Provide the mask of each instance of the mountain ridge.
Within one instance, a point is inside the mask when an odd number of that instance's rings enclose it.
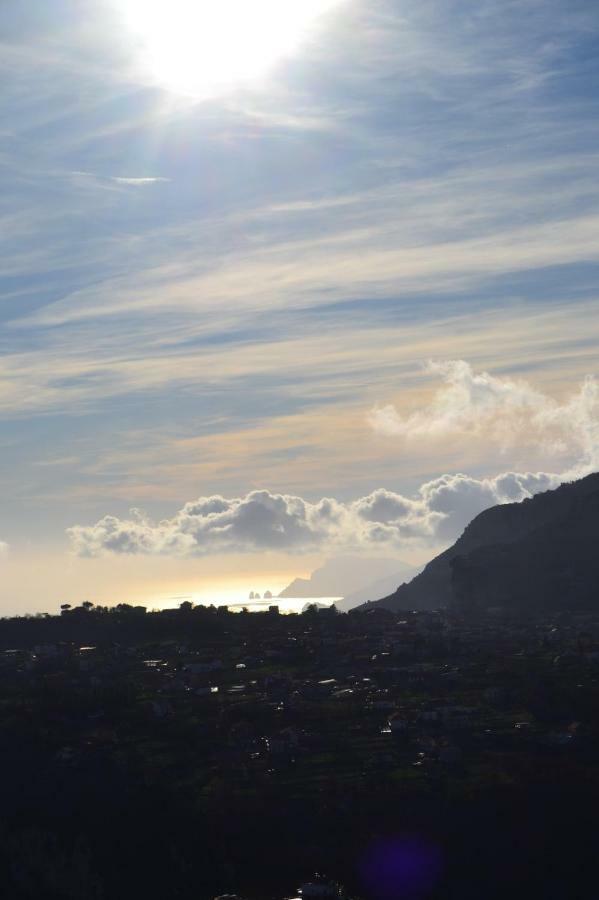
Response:
[[[553,605],[557,602],[544,574],[543,562],[562,583],[562,591],[567,587],[568,562],[574,562],[587,573],[583,588],[581,578],[572,571],[570,584],[578,583],[580,596],[588,597],[595,556],[599,556],[592,544],[599,531],[599,473],[593,473],[576,481],[566,482],[554,489],[540,493],[521,502],[494,506],[476,516],[455,543],[429,562],[421,573],[389,595],[371,604],[395,611],[405,609],[426,609],[456,605],[462,608],[471,608],[488,600],[487,606],[513,604],[510,598],[518,598],[526,605],[538,605],[538,597],[534,602],[524,599],[518,580],[534,576],[552,598]],[[574,602],[572,590],[565,590],[569,603]],[[550,567],[547,558],[552,556],[554,561]],[[531,598],[530,586],[526,597]],[[527,554],[531,555],[527,568]]]

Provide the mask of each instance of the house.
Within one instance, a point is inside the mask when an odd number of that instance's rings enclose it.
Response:
[[[213,659],[212,661],[200,662],[195,662],[186,664],[183,669],[186,673],[193,675],[210,673],[210,672],[222,670],[223,664],[220,659]]]
[[[408,729],[408,723],[404,716],[399,713],[396,713],[388,717],[388,722],[392,735],[403,735],[407,733]]]
[[[196,688],[194,692],[195,696],[212,696],[213,693],[216,693],[216,690],[211,686],[202,686],[197,688]]]
[[[268,738],[267,743],[268,749],[271,754],[276,755],[291,753],[299,746],[299,737],[293,728],[287,728]]]
[[[59,647],[55,644],[44,644],[42,645],[36,645],[33,649],[34,656],[40,659],[53,659],[59,656]]]
[[[161,699],[151,701],[151,710],[155,718],[160,719],[166,718],[172,714],[173,710],[171,704],[167,700]]]
[[[452,744],[448,744],[440,748],[438,758],[440,763],[449,767],[458,765],[462,760],[462,752],[460,748]]]
[[[302,884],[300,891],[302,898],[340,898],[342,895],[342,891],[339,885],[332,881],[316,876],[313,881]]]
[[[368,703],[368,707],[371,709],[381,711],[391,711],[395,709],[396,703],[392,700],[377,699],[379,700],[373,700]]]

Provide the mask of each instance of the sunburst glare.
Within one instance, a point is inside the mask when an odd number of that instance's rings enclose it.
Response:
[[[139,61],[153,80],[171,91],[196,95],[211,94],[264,75],[278,60],[293,52],[306,38],[318,19],[341,0],[217,0],[118,0],[126,29],[131,35],[139,53]]]

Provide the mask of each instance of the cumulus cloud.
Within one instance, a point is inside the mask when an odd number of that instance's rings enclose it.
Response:
[[[521,500],[560,484],[561,476],[544,473],[509,473],[492,478],[476,479],[463,474],[445,475],[423,484],[414,496],[409,497],[382,488],[354,501],[342,502],[330,497],[311,502],[300,497],[273,493],[266,490],[254,491],[242,497],[228,499],[221,496],[202,497],[186,504],[172,518],[153,522],[134,509],[127,519],[107,516],[90,526],[75,526],[67,530],[74,550],[80,556],[98,556],[106,553],[193,556],[214,553],[277,550],[288,552],[358,550],[394,551],[408,543],[432,543],[454,539],[477,513],[495,504]]]
[[[404,417],[392,404],[371,410],[369,421],[373,428],[380,433],[408,439],[428,438],[433,439],[456,435],[482,435],[504,447],[535,443],[553,451],[573,453],[575,457],[584,459],[583,467],[594,468],[599,460],[599,384],[592,375],[587,377],[573,396],[561,403],[534,388],[525,381],[494,376],[486,372],[475,372],[469,363],[463,360],[449,361],[429,361],[426,367],[428,372],[441,378],[443,383],[428,405]]]
[[[519,501],[597,468],[599,460],[599,385],[589,376],[572,397],[561,403],[530,386],[527,382],[475,372],[466,361],[428,362],[428,372],[441,377],[443,384],[427,406],[404,417],[392,405],[374,410],[370,419],[375,429],[405,438],[479,434],[520,445],[523,439],[573,451],[577,463],[565,472],[504,472],[493,477],[474,477],[464,474],[446,474],[426,482],[411,496],[380,488],[359,499],[344,502],[330,497],[313,501],[260,489],[241,497],[208,496],[187,503],[173,517],[154,523],[134,509],[128,518],[107,516],[91,526],[75,526],[68,530],[75,552],[86,557],[109,553],[188,555],[269,550],[296,552],[396,551],[407,544],[436,544],[452,542],[479,512],[494,505]]]

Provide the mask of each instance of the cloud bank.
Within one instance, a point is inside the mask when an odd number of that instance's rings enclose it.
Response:
[[[378,432],[407,439],[479,434],[506,445],[522,446],[526,441],[540,443],[555,451],[572,450],[577,463],[563,472],[505,472],[492,477],[474,477],[463,474],[446,474],[422,484],[412,497],[381,488],[348,503],[327,496],[313,502],[299,496],[257,490],[240,497],[208,496],[187,503],[173,517],[155,523],[134,509],[128,518],[106,516],[91,526],[74,526],[68,530],[74,551],[80,556],[96,556],[104,553],[191,556],[213,553],[266,551],[394,552],[411,544],[428,545],[451,542],[477,514],[493,505],[519,501],[592,471],[599,460],[599,388],[595,378],[587,377],[574,395],[561,403],[521,381],[477,372],[464,360],[427,363],[428,372],[440,376],[444,383],[427,406],[403,417],[393,405],[375,409],[370,416],[371,424]]]
[[[267,490],[254,491],[244,496],[230,499],[217,495],[188,502],[171,518],[154,523],[134,509],[127,519],[107,515],[92,526],[75,526],[67,530],[76,554],[91,557],[107,553],[194,556],[215,553],[275,550],[297,552],[316,550],[339,551],[394,551],[411,543],[432,543],[454,539],[477,512],[496,504],[521,500],[558,485],[562,477],[553,474],[508,472],[493,478],[473,478],[463,474],[445,475],[424,483],[412,498],[382,488],[354,501],[344,503],[330,497],[311,502],[297,496],[272,493]]]
[[[393,404],[371,410],[369,421],[373,428],[380,433],[406,439],[443,438],[455,435],[481,435],[504,448],[537,444],[550,452],[569,452],[582,461],[577,468],[578,473],[593,468],[599,460],[599,384],[593,376],[587,376],[575,394],[562,403],[535,389],[525,381],[498,377],[485,372],[475,372],[470,364],[462,359],[427,362],[428,372],[441,378],[443,383],[428,405],[406,416],[401,415]]]

